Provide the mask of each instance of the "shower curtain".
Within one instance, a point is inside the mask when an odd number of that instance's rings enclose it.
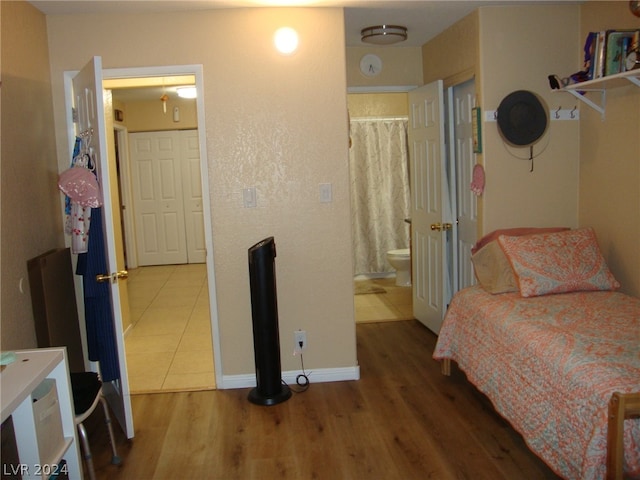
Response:
[[[383,273],[393,271],[386,258],[386,251],[409,247],[409,224],[404,221],[410,214],[407,132],[408,118],[364,118],[350,120],[351,147],[349,151],[354,265],[354,275]]]

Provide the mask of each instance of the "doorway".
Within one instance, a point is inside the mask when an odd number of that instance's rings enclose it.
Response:
[[[114,99],[115,123],[120,174],[124,238],[127,254],[127,264],[130,274],[128,284],[132,322],[125,335],[127,370],[132,394],[141,393],[211,389],[216,387],[216,380],[221,374],[213,263],[211,255],[203,256],[201,263],[139,267],[132,204],[137,188],[131,174],[130,137],[129,124],[137,131],[152,130],[158,127],[144,125],[144,115],[137,115],[136,120],[128,124],[126,104],[137,102],[143,105],[153,98],[153,108],[158,110],[162,116],[168,115],[170,123],[159,129],[178,130],[187,123],[176,121],[187,112],[176,110],[171,99],[176,93],[176,87],[190,85],[202,92],[202,73],[199,65],[166,67],[110,70],[104,70],[104,88],[111,90]],[[204,136],[204,105],[200,95],[194,99],[195,143],[200,152],[196,184],[201,188],[202,210],[199,227],[207,251],[212,252],[211,227],[208,184],[201,179],[208,177]]]

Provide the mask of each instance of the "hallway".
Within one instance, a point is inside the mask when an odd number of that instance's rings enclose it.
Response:
[[[128,376],[132,394],[213,389],[215,385],[206,268],[206,264],[190,264],[142,267],[129,270],[128,287],[132,325],[125,337]]]

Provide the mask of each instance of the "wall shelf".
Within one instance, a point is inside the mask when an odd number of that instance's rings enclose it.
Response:
[[[569,93],[601,114],[603,119],[605,115],[606,93],[607,89],[626,86],[633,84],[640,88],[640,69],[636,69],[630,71],[606,76],[583,82],[572,84],[562,88],[560,91]],[[587,92],[600,92],[600,105],[590,99],[584,94]]]

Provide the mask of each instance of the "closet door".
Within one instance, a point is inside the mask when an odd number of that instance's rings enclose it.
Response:
[[[134,195],[134,213],[138,262],[140,266],[150,265],[183,264],[188,262],[186,243],[183,191],[181,175],[181,161],[180,132],[176,131],[148,132],[130,134],[131,169]]]
[[[471,249],[477,240],[477,196],[471,191],[470,186],[473,180],[473,173],[477,159],[473,149],[472,110],[475,105],[475,81],[471,80],[452,88],[453,102],[453,111],[450,116],[453,120],[453,133],[455,149],[453,155],[455,162],[455,174],[449,177],[456,179],[456,211],[457,229],[456,233],[457,261],[457,280],[454,284],[454,292],[469,286],[474,285],[476,281],[471,260]]]
[[[181,158],[185,216],[185,222],[188,263],[206,263],[206,251],[204,229],[202,187],[198,131],[194,130],[180,131],[182,153]]]

